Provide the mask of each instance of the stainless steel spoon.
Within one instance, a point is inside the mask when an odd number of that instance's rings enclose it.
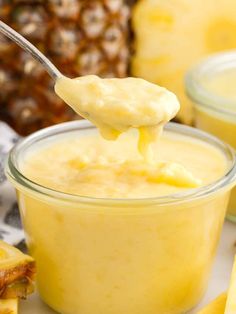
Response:
[[[37,48],[21,35],[6,24],[4,22],[0,21],[0,32],[12,40],[18,45],[26,51],[31,54],[31,56],[42,64],[45,69],[54,80],[58,79],[58,78],[63,76],[62,74],[48,58],[37,49]]]

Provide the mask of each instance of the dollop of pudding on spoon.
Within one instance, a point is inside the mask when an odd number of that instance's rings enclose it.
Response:
[[[126,131],[130,128],[137,128],[139,131],[139,136],[138,149],[145,159],[137,160],[130,160],[115,164],[109,163],[104,165],[99,160],[94,163],[90,161],[87,165],[80,168],[80,173],[91,168],[93,173],[97,169],[104,169],[104,178],[109,177],[107,175],[119,167],[119,173],[124,172],[128,181],[128,173],[138,173],[139,177],[145,177],[145,180],[164,183],[178,186],[193,187],[199,186],[200,181],[192,176],[184,167],[178,164],[169,162],[160,162],[156,163],[152,151],[150,144],[155,141],[160,135],[165,124],[175,116],[178,111],[180,106],[176,96],[166,89],[155,84],[150,83],[140,78],[130,78],[119,79],[115,78],[109,79],[102,79],[94,75],[90,75],[74,79],[71,79],[63,76],[56,81],[55,88],[55,92],[70,106],[79,114],[83,117],[91,121],[100,131],[102,137],[108,140],[115,140],[122,133]],[[75,164],[80,164],[78,157]]]
[[[160,134],[164,125],[176,115],[180,107],[177,97],[173,93],[162,87],[139,78],[134,78],[130,77],[121,79],[116,78],[104,79],[98,77],[94,75],[90,75],[72,79],[64,76],[56,80],[55,92],[76,112],[93,123],[99,129],[102,136],[108,140],[115,140],[121,133],[126,131],[130,128],[137,128],[140,134],[138,147],[140,151],[146,159],[151,159],[151,154],[150,145]]]

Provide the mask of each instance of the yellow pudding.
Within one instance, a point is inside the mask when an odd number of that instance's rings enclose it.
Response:
[[[236,82],[236,52],[218,54],[204,61],[197,67],[188,74],[186,83],[187,91],[190,97],[194,101],[195,115],[195,125],[199,128],[215,135],[224,141],[236,148],[236,90],[235,86]],[[229,204],[228,213],[228,218],[236,222],[236,188],[232,192]]]
[[[228,69],[224,69],[224,71],[215,75],[213,76],[215,77],[205,77],[202,82],[209,92],[213,93],[213,94],[217,93],[217,96],[235,101],[236,101],[236,93],[235,89],[236,75],[236,69],[234,68],[230,68]],[[236,113],[236,108],[231,108],[234,109]]]
[[[208,92],[212,94],[212,97],[218,98],[218,101],[222,102],[221,106],[219,106],[218,110],[208,109],[202,107],[197,107],[196,122],[197,127],[205,130],[217,136],[234,147],[236,148],[236,85],[236,69],[229,69],[209,77],[205,77],[201,80],[204,87]],[[221,112],[220,110],[226,110],[226,112]],[[235,105],[230,104],[230,103],[235,102]],[[227,114],[227,109],[230,110]],[[226,106],[229,104],[231,107]],[[236,52],[235,57],[236,59]]]
[[[180,107],[179,103],[175,95],[166,89],[155,84],[150,83],[142,79],[129,77],[130,78],[119,79],[115,78],[111,79],[102,79],[94,75],[90,75],[74,79],[63,77],[57,79],[55,86],[55,92],[81,116],[91,121],[94,125],[98,127],[103,137],[110,140],[114,140],[122,133],[126,131],[130,128],[138,128],[140,133],[139,149],[147,158],[151,154],[148,150],[149,144],[155,140],[162,129],[164,124],[172,119],[177,113]]]
[[[37,263],[38,276],[37,280],[40,294],[44,301],[59,313],[68,314],[118,314],[122,313],[137,314],[179,314],[187,311],[197,304],[205,291],[223,222],[230,190],[235,181],[234,153],[228,147],[205,134],[188,127],[172,124],[167,127],[160,142],[153,144],[154,158],[155,163],[147,165],[137,153],[137,148],[134,144],[137,134],[131,132],[124,134],[115,142],[108,142],[100,138],[94,128],[84,120],[60,125],[38,132],[17,145],[12,151],[8,162],[7,175],[16,187],[29,250]],[[150,181],[150,167],[157,167],[164,162],[168,164],[168,169],[172,169],[174,176],[164,171],[164,176],[155,181]],[[198,178],[196,183],[206,187],[190,189],[188,185]],[[178,171],[183,166],[186,176]],[[136,161],[126,164],[126,160]]]
[[[164,196],[180,192],[187,189],[209,184],[221,177],[226,172],[227,162],[224,155],[217,149],[198,140],[189,141],[189,137],[174,134],[170,132],[164,135],[158,142],[153,144],[153,149],[156,153],[152,164],[148,164],[138,155],[136,145],[136,134],[132,133],[125,134],[115,141],[111,142],[104,140],[94,132],[94,135],[85,135],[81,138],[66,138],[37,149],[25,157],[22,169],[27,178],[44,186],[59,191],[76,195],[107,198],[147,198]],[[205,158],[200,158],[203,154]]]

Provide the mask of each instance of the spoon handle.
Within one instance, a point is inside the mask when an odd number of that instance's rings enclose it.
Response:
[[[6,24],[4,22],[0,21],[0,32],[12,40],[18,45],[26,51],[31,54],[32,57],[40,62],[44,67],[51,77],[55,80],[60,77],[62,77],[62,76],[61,72],[57,69],[47,57],[43,54],[33,45],[21,35]]]

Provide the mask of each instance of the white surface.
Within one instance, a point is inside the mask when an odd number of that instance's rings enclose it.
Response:
[[[195,310],[191,312],[191,314],[196,313],[197,309],[208,303],[223,291],[227,290],[228,285],[232,267],[233,263],[234,256],[236,253],[236,224],[225,222],[223,232],[221,238],[217,256],[213,269],[209,286],[206,294],[203,300]],[[55,312],[51,310],[45,305],[40,301],[39,297],[35,294],[30,299],[26,301],[22,301],[20,305],[20,314],[55,314]]]

